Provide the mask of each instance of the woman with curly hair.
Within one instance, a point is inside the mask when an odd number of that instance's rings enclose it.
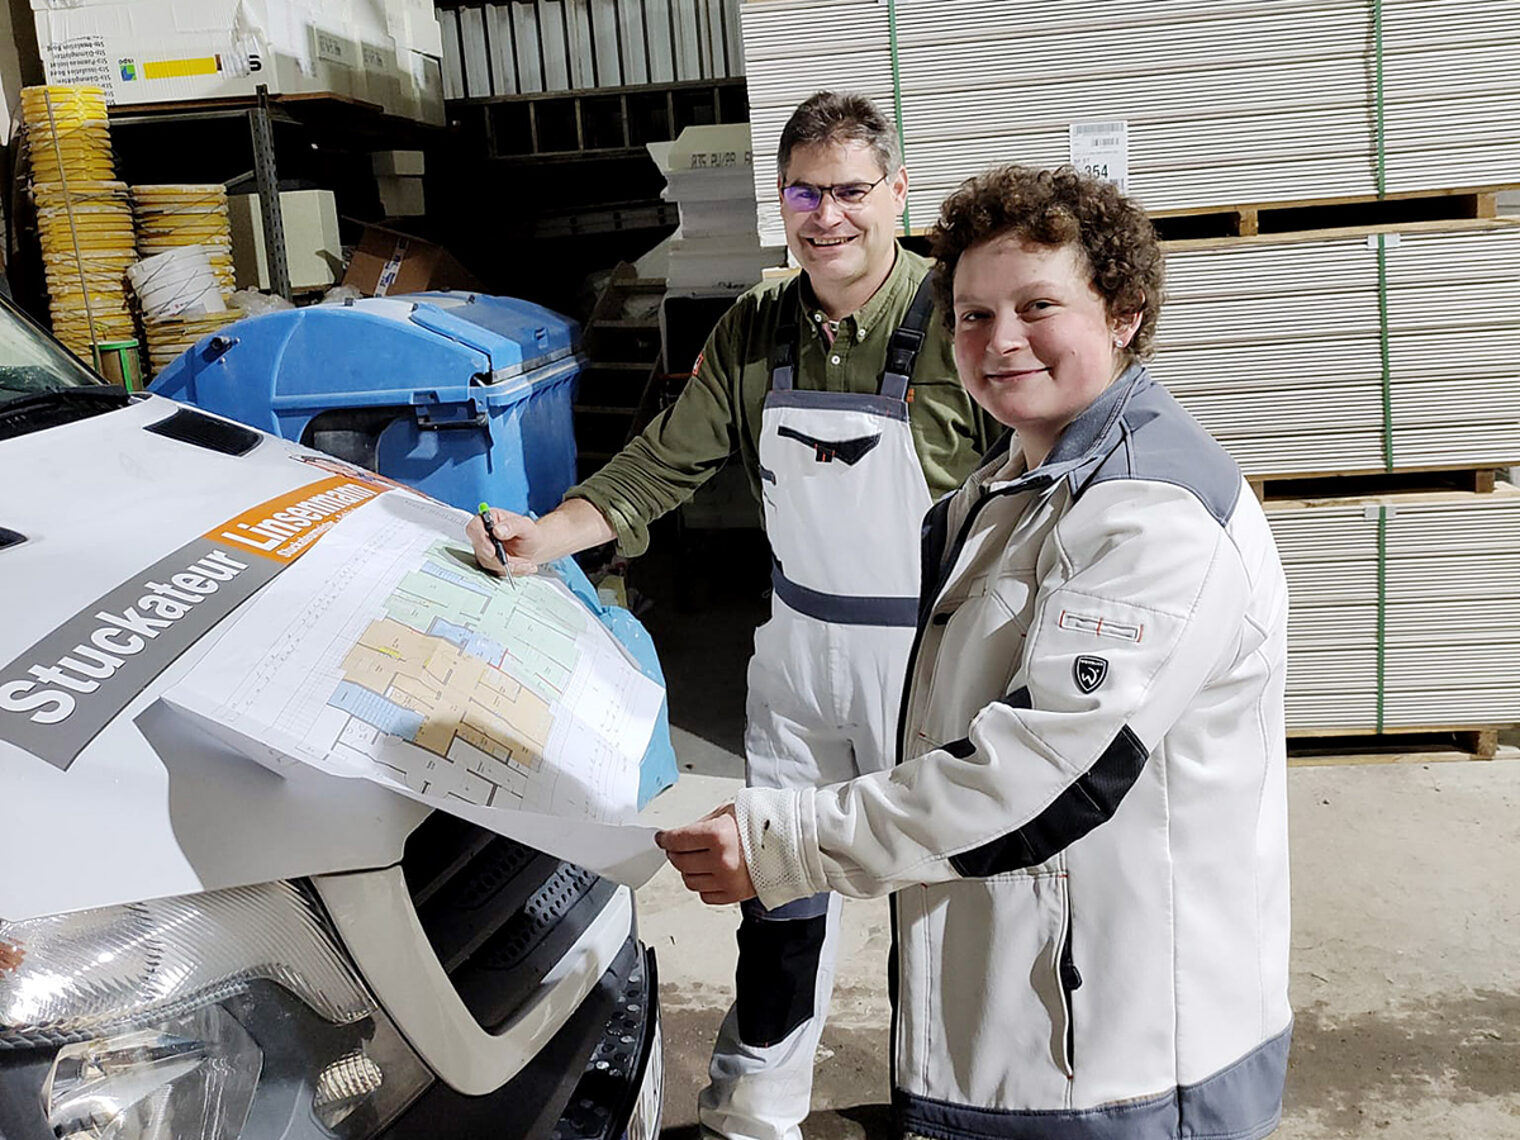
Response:
[[[1163,258],[1144,212],[1112,187],[1072,171],[1005,167],[969,180],[945,202],[934,237],[940,302],[951,323],[961,383],[1011,433],[925,518],[924,593],[893,770],[818,789],[750,789],[706,820],[658,837],[688,886],[714,904],[756,895],[769,907],[828,888],[858,897],[894,893],[894,1101],[904,1133],[944,1139],[1254,1140],[1277,1126],[1292,1022],[1287,996],[1289,915],[1283,708],[1287,583],[1263,513],[1232,460],[1144,368],[1162,301]]]

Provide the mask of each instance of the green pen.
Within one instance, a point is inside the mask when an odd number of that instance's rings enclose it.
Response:
[[[494,552],[503,566],[505,578],[516,588],[516,583],[509,565],[507,554],[502,543],[494,531],[491,516],[491,509],[486,502],[481,502],[478,507],[479,516],[483,522],[484,529],[492,544]]]

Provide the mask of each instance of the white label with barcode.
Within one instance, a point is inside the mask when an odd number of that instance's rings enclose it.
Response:
[[[1123,192],[1128,192],[1128,167],[1129,149],[1127,120],[1073,123],[1069,125],[1069,160],[1079,171],[1113,183]]]

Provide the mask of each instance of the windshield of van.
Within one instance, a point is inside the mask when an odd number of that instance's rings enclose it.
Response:
[[[0,441],[56,427],[125,407],[133,399],[123,388],[106,384],[7,304],[0,304]]]
[[[102,382],[61,347],[50,340],[8,305],[0,303],[0,407],[21,398],[64,390],[100,386]]]

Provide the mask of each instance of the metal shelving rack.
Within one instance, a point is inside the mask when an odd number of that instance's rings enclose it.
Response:
[[[280,180],[276,128],[304,131],[309,136],[339,138],[346,144],[369,138],[378,147],[419,146],[437,135],[440,128],[384,114],[377,105],[331,94],[278,95],[260,84],[255,95],[209,100],[112,107],[110,114],[112,129],[148,126],[191,126],[242,121],[246,124],[251,171],[260,200],[260,212],[272,291],[289,300],[293,299],[278,189]],[[234,136],[229,132],[226,137],[229,144]]]

